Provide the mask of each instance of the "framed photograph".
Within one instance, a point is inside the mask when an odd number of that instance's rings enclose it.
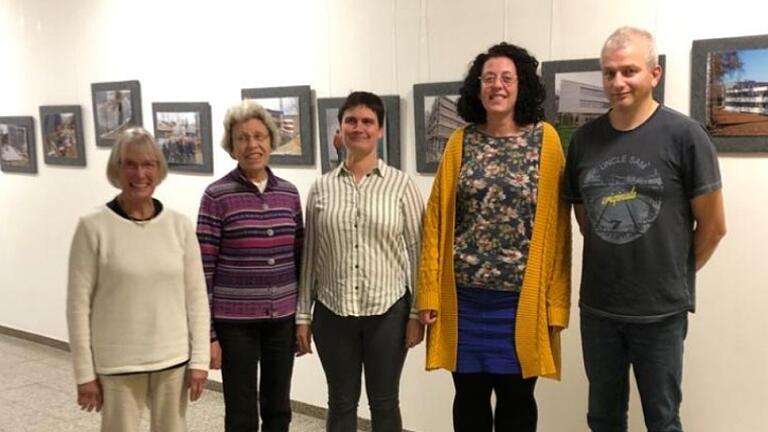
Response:
[[[108,147],[112,146],[116,137],[121,131],[130,127],[143,125],[140,89],[139,81],[124,81],[120,82],[94,83],[91,85],[94,122],[97,146]]]
[[[542,62],[541,74],[547,97],[544,103],[545,117],[558,131],[563,149],[567,148],[571,136],[576,129],[589,121],[598,117],[608,111],[610,107],[610,103],[603,91],[601,66],[598,58]],[[659,83],[654,90],[653,94],[656,101],[663,103],[664,99],[665,65],[665,56],[660,54],[658,60],[663,72]]]
[[[67,105],[65,106],[40,106],[40,115],[41,139],[45,164],[54,165],[86,166],[86,162],[81,113],[81,107],[77,105]]]
[[[339,128],[338,113],[346,98],[317,98],[320,142],[321,166],[323,174],[337,167],[345,159],[345,150],[338,135]],[[378,146],[378,156],[389,165],[401,169],[400,142],[400,97],[396,95],[380,96],[385,106],[386,114],[384,124],[384,135]]]
[[[311,112],[311,90],[309,86],[293,86],[289,87],[255,88],[242,90],[242,99],[252,99],[267,109],[276,122],[280,131],[281,141],[273,151],[270,157],[270,163],[276,165],[315,165],[315,160]]]
[[[768,35],[731,38],[698,40],[693,42],[691,68],[691,103],[690,112],[692,117],[705,125],[719,152],[768,152]]]
[[[34,119],[30,116],[22,117],[0,117],[0,171],[12,173],[37,173],[37,163],[35,147]]]
[[[416,137],[415,143],[416,147],[417,171],[421,173],[435,173],[442,156],[443,151],[449,137],[454,130],[467,124],[457,113],[457,103],[462,81],[453,82],[414,84],[414,121]]]
[[[193,102],[189,103],[153,103],[152,106],[155,137],[168,163],[169,171],[197,173],[213,173],[211,118],[211,109],[209,104],[205,102]]]

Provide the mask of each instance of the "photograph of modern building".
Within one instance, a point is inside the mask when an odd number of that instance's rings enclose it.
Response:
[[[598,117],[608,111],[610,104],[603,91],[601,72],[597,71],[561,73],[555,74],[555,93],[557,112],[556,126],[563,146],[567,147],[572,134],[576,129],[589,121]]]
[[[443,150],[451,133],[457,128],[464,126],[467,123],[458,115],[457,108],[458,95],[426,96],[424,105],[425,109],[426,133],[426,161],[429,163],[436,163],[440,161]]]
[[[707,59],[707,105],[706,109],[707,117],[706,127],[713,136],[768,136],[768,49],[750,49],[708,53]]]

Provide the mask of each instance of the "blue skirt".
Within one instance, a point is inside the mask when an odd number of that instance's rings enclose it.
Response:
[[[458,315],[458,351],[456,373],[520,374],[521,372],[515,348],[515,320],[519,297],[519,293],[464,287],[457,287]]]

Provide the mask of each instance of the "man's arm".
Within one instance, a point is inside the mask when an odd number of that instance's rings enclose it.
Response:
[[[585,210],[583,204],[574,204],[573,207],[575,216],[579,226],[582,236],[584,236],[587,225],[587,218]]]
[[[721,189],[698,196],[691,200],[691,206],[694,218],[696,222],[693,241],[694,245],[695,265],[697,271],[702,268],[713,254],[719,242],[726,233],[726,228],[722,193]]]

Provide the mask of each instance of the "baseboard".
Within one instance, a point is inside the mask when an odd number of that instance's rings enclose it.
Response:
[[[8,327],[0,325],[0,334],[1,334],[21,339],[69,352],[69,344],[64,341]],[[298,401],[292,400],[291,402],[292,410],[297,413],[321,419],[326,418],[327,409],[322,407],[317,406]],[[371,431],[371,424],[369,419],[358,418],[358,430],[365,431]],[[209,380],[206,385],[206,388],[213,391],[222,392],[222,386],[221,382]],[[403,432],[410,432],[404,429]]]

